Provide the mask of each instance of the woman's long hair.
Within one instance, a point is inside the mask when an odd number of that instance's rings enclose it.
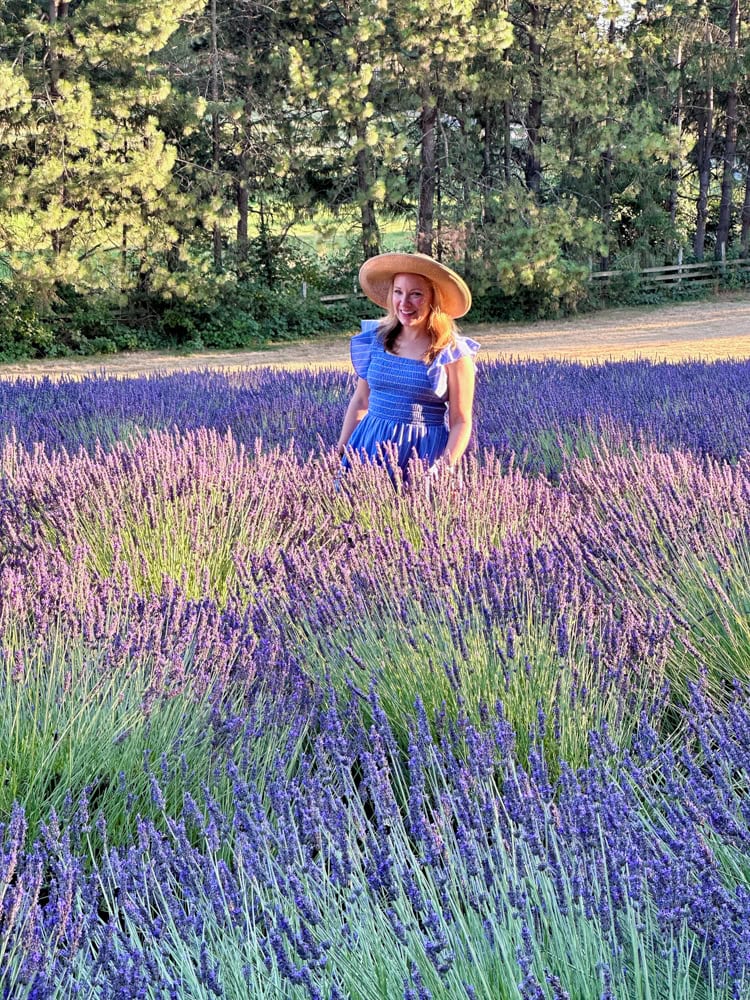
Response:
[[[431,344],[426,354],[425,360],[431,363],[446,346],[454,345],[457,328],[455,321],[442,310],[440,290],[427,276],[421,275],[430,287],[432,300],[427,325],[427,331],[431,339]],[[398,336],[401,331],[401,324],[397,317],[392,304],[392,291],[393,283],[388,294],[387,316],[378,325],[378,336],[387,351],[393,352]]]

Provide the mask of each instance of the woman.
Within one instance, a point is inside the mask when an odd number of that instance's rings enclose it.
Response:
[[[414,457],[425,461],[432,470],[453,469],[465,452],[471,436],[475,373],[473,359],[480,346],[475,341],[458,335],[455,320],[467,313],[471,305],[471,292],[459,274],[423,254],[385,253],[367,260],[358,273],[361,287],[370,300],[388,311],[385,319],[362,321],[362,331],[351,341],[351,357],[358,381],[344,418],[337,448],[347,468],[347,451],[381,462],[386,456],[385,446],[395,449],[395,459],[403,472]]]

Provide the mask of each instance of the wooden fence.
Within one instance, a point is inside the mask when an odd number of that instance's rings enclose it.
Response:
[[[635,279],[642,288],[664,289],[671,287],[687,286],[691,287],[711,286],[717,289],[722,285],[734,279],[750,282],[750,258],[726,260],[710,260],[696,263],[671,265],[631,271],[621,270],[610,270],[590,273],[590,282],[599,287],[617,283],[617,279]]]
[[[322,295],[319,297],[319,301],[324,304],[333,304],[340,301],[344,301],[356,298],[365,299],[364,293],[358,292],[356,293],[335,294],[327,295]]]

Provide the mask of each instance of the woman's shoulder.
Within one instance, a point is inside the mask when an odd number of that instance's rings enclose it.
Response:
[[[360,321],[361,327],[360,334],[354,336],[362,336],[363,334],[367,334],[373,336],[377,333],[381,320],[377,319],[364,319]]]
[[[480,344],[472,339],[456,334],[452,343],[442,349],[428,367],[427,374],[430,383],[435,393],[442,398],[447,397],[448,381],[447,366],[463,358],[473,358],[480,349]]]
[[[440,351],[435,360],[436,363],[442,366],[452,363],[462,358],[467,357],[474,358],[482,346],[476,341],[469,337],[457,334],[453,337],[453,342],[449,344]]]
[[[363,345],[371,345],[377,339],[380,320],[376,319],[365,319],[360,321],[361,327],[359,332],[353,335],[352,339],[352,343],[357,343]]]
[[[380,321],[376,319],[361,320],[361,331],[353,336],[350,343],[350,353],[353,366],[358,376],[366,379],[373,347],[376,340]]]

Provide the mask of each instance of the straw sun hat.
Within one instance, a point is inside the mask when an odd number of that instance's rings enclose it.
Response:
[[[461,277],[452,270],[429,256],[419,253],[390,252],[381,254],[368,259],[362,266],[359,272],[359,282],[365,294],[371,301],[384,308],[388,308],[388,298],[394,275],[407,273],[421,275],[427,278],[439,289],[443,311],[454,319],[464,316],[469,310],[472,302],[470,289]]]

